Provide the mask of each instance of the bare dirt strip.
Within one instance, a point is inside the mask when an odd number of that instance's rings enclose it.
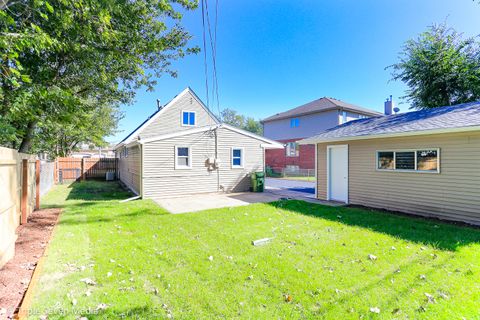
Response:
[[[18,227],[17,232],[18,237],[15,246],[15,256],[0,271],[0,319],[11,319],[20,305],[31,281],[32,275],[36,267],[39,260],[42,256],[49,241],[54,227],[58,220],[60,209],[52,208],[54,209],[45,209],[33,212],[30,216],[27,223]]]

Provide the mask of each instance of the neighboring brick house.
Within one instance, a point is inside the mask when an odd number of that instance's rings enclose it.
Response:
[[[276,170],[285,169],[289,169],[293,171],[300,169],[314,169],[315,150],[314,145],[299,145],[297,141],[313,136],[318,133],[349,121],[364,118],[383,115],[382,113],[347,103],[333,98],[324,97],[284,112],[273,115],[261,121],[263,125],[264,135],[265,137],[285,144],[285,149],[266,150],[266,166],[270,166]]]

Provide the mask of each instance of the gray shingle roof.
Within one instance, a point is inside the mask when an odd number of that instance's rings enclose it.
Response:
[[[387,116],[381,116],[351,121],[339,126],[324,131],[312,137],[302,140],[302,144],[326,141],[338,141],[363,138],[367,139],[373,136],[404,134],[416,134],[424,132],[444,130],[473,127],[480,127],[480,101],[475,102],[424,110],[410,112]]]
[[[376,111],[365,108],[351,104],[332,98],[324,97],[300,106],[281,113],[279,113],[262,120],[262,122],[266,122],[276,120],[302,115],[325,111],[336,109],[343,109],[349,111],[358,112],[370,116],[374,116],[382,114]]]

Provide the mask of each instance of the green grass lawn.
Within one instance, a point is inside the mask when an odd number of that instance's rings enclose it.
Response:
[[[355,208],[335,208],[298,201],[280,202],[175,215],[169,214],[149,200],[117,202],[130,195],[111,182],[84,182],[57,186],[44,199],[43,206],[63,206],[64,210],[52,241],[40,280],[34,292],[32,319],[48,314],[48,319],[75,319],[85,315],[88,319],[119,318],[156,319],[160,318],[189,319],[235,318],[256,319],[360,319],[480,319],[480,230]],[[267,237],[274,238],[270,243],[259,247],[253,247],[250,241]],[[89,278],[95,285],[83,283]]]

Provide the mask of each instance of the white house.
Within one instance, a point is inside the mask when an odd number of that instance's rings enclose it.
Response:
[[[272,148],[283,148],[283,145],[274,141],[220,122],[214,114],[210,111],[190,88],[186,88],[171,101],[159,109],[115,147],[116,154],[119,159],[119,179],[134,192],[144,198],[158,198],[200,193],[249,191],[250,186],[250,173],[256,171],[264,171],[265,149]]]

